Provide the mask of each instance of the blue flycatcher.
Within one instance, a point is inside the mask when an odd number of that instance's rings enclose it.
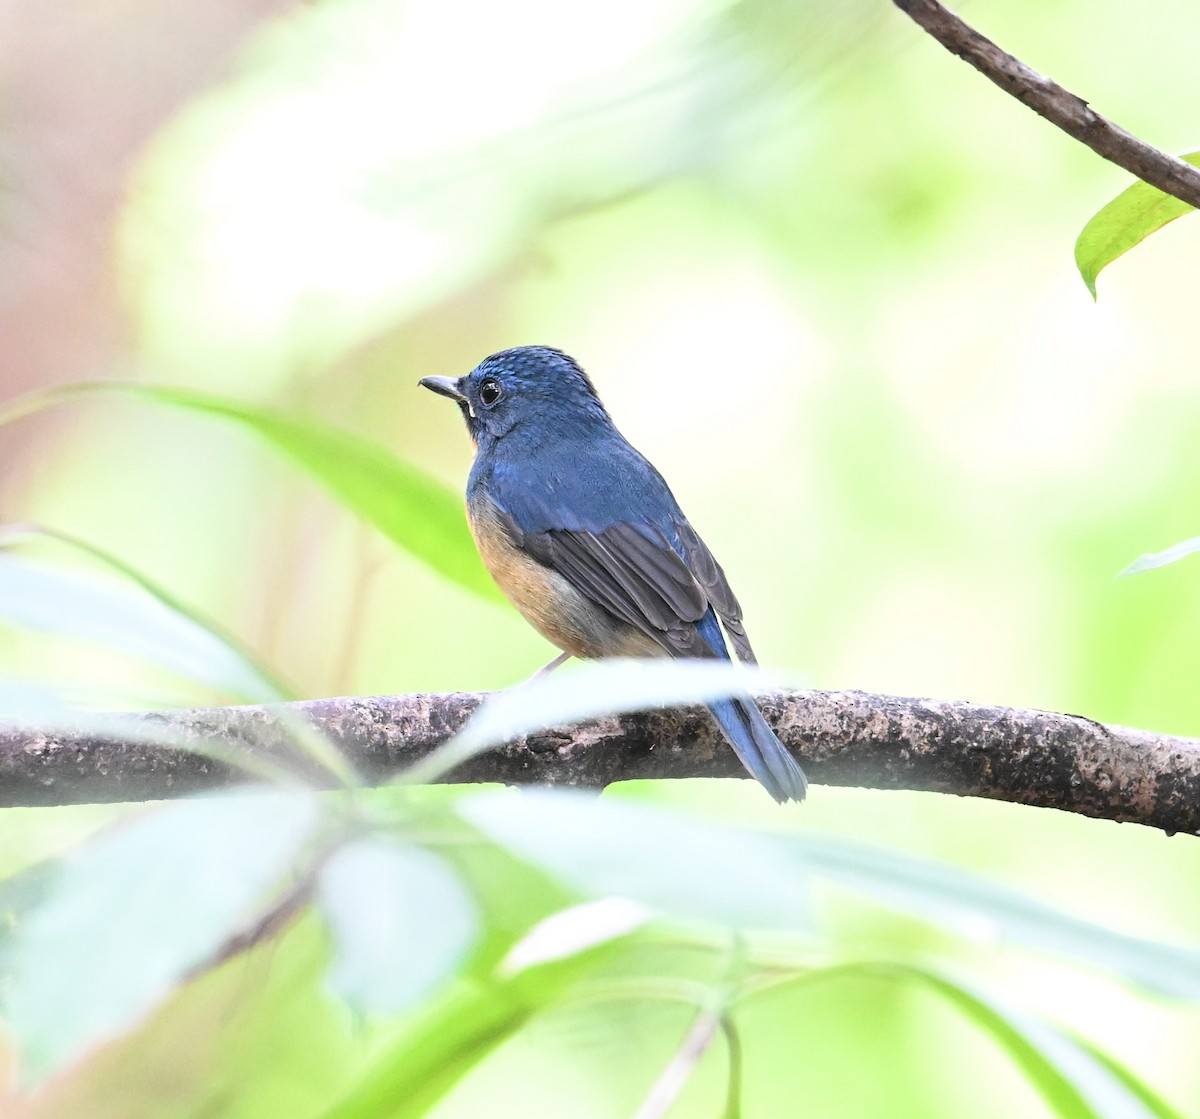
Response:
[[[719,565],[685,517],[662,476],[616,429],[584,370],[570,357],[552,347],[528,346],[491,354],[464,378],[426,377],[419,384],[458,402],[477,450],[467,487],[468,518],[480,554],[497,583],[526,619],[567,657],[660,656],[731,659],[721,627],[742,663],[757,663],[741,621],[741,609]],[[711,703],[709,709],[742,763],[778,802],[804,798],[806,776],[747,694]]]

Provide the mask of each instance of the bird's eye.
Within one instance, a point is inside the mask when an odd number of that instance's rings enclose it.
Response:
[[[479,392],[480,399],[485,406],[492,406],[499,400],[502,395],[502,389],[498,381],[493,378],[487,378],[480,383]]]

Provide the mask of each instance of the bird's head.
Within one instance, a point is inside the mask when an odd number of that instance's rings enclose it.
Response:
[[[419,381],[422,386],[458,402],[474,441],[498,439],[516,430],[545,435],[580,436],[597,423],[607,426],[610,421],[586,373],[571,357],[556,349],[540,346],[527,346],[502,351],[486,358],[461,378],[427,377]]]

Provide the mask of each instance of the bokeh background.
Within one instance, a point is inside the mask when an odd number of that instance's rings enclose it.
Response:
[[[886,2],[623,0],[587,7],[536,0],[341,0],[304,4],[248,0],[0,3],[0,387],[6,396],[95,377],[136,377],[294,410],[369,436],[457,487],[464,482],[471,450],[454,409],[415,386],[421,375],[467,372],[486,353],[527,342],[561,346],[585,364],[623,432],[657,464],[732,578],[760,658],[816,685],[1049,708],[1165,732],[1200,734],[1200,560],[1117,580],[1131,559],[1200,533],[1200,383],[1193,357],[1199,226],[1184,218],[1105,272],[1095,305],[1071,263],[1077,230],[1129,180],[969,71]],[[232,426],[126,399],[80,401],[4,428],[0,490],[5,518],[64,529],[116,553],[243,638],[303,695],[501,688],[520,680],[554,654],[512,611],[477,601],[362,526],[273,452]],[[1200,944],[1196,841],[1034,810],[913,794],[818,788],[803,809],[775,811],[745,782],[630,787],[616,794],[682,805],[721,820],[844,833],[963,864],[1116,930]],[[980,1037],[932,1003],[848,982],[785,1007],[787,1037],[754,1059],[790,1069],[806,1115],[1043,1114],[1028,1087]],[[1012,4],[976,0],[962,10],[982,30],[1146,139],[1174,151],[1194,149],[1200,7],[1163,0],[1139,11],[1075,0]],[[956,951],[1025,1006],[1109,1048],[1187,1114],[1200,1114],[1200,1015],[1088,973],[1011,956],[981,931]],[[596,1046],[587,1026],[545,1024],[505,1049],[436,1114],[518,1114],[535,1069],[549,1114],[626,1115],[640,1097],[610,1070],[662,1064],[638,1020]],[[183,682],[103,651],[18,632],[0,634],[0,666],[142,705],[211,700]],[[118,810],[0,814],[10,860],[33,860]],[[848,946],[946,950],[926,928],[830,897]]]

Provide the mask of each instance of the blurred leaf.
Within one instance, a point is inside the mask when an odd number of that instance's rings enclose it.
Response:
[[[669,916],[713,922],[736,928],[807,928],[807,877],[781,856],[774,838],[594,796],[557,790],[530,789],[514,793],[484,793],[460,799],[457,811],[493,840],[588,897],[621,896]]]
[[[63,690],[40,681],[30,681],[18,678],[0,677],[0,724],[15,722],[36,723],[42,725],[57,725],[68,720],[77,711]]]
[[[983,878],[946,865],[835,837],[805,836],[777,839],[776,858],[789,849],[795,873],[824,877],[862,892],[876,900],[941,925],[949,925],[970,933],[983,933],[1026,946],[1055,952],[1072,961],[1100,966],[1156,992],[1182,998],[1200,998],[1200,952],[1127,936],[1079,919]]]
[[[1184,541],[1161,552],[1142,554],[1118,574],[1122,577],[1136,574],[1168,565],[1200,551],[1200,535]]]
[[[842,978],[875,977],[923,987],[946,1000],[999,1045],[1055,1114],[1065,1119],[1179,1119],[1161,1100],[1127,1070],[1059,1030],[946,973],[930,967],[896,963],[864,962],[837,965],[778,980],[750,989],[741,1002],[782,989],[804,988]]]
[[[25,1075],[37,1078],[94,1042],[128,1026],[196,966],[211,958],[228,938],[251,923],[272,889],[278,886],[318,821],[316,799],[304,795],[251,794],[177,802],[106,833],[59,864],[36,869],[37,889],[30,894],[19,877],[0,894],[0,905],[8,908],[11,921],[3,950],[5,1020],[23,1046]]]
[[[133,314],[156,368],[214,371],[209,376],[284,378],[302,361],[318,368],[504,267],[536,238],[546,219],[610,203],[689,170],[725,165],[723,157],[742,146],[728,106],[752,104],[769,81],[757,52],[719,16],[730,4],[625,4],[618,13],[576,6],[565,37],[551,8],[526,7],[516,12],[451,2],[420,18],[386,0],[344,0],[333,5],[301,5],[246,47],[247,66],[230,65],[223,82],[185,108],[147,150],[131,189],[119,244]],[[469,23],[483,48],[464,58],[460,29]],[[411,118],[395,106],[419,103],[424,110]]]
[[[515,997],[506,986],[481,986],[455,992],[399,1041],[391,1045],[341,1102],[327,1112],[324,1119],[408,1119],[426,1115],[435,1103],[500,1044],[518,1030],[539,1007]]]
[[[940,972],[909,966],[889,966],[877,969],[881,973],[920,983],[944,997],[995,1040],[1009,1055],[1054,1112],[1066,1119],[1171,1119],[1171,1113],[1149,1105],[1157,1098],[1140,1084],[1137,1091],[1131,1089],[1132,1075],[1126,1071],[1116,1076],[1108,1064],[1095,1058],[1089,1051],[1058,1030],[1023,1013]]]
[[[328,978],[334,990],[362,1014],[393,1015],[428,997],[453,974],[477,938],[480,922],[474,901],[454,868],[431,852],[395,840],[380,838],[356,842],[340,848],[321,870],[317,898],[332,933],[334,955]]]
[[[1140,1080],[1127,1068],[1110,1055],[1093,1046],[1085,1040],[1073,1037],[1071,1040],[1082,1049],[1096,1062],[1101,1065],[1134,1096],[1143,1104],[1149,1114],[1166,1119],[1185,1119],[1182,1115],[1173,1108],[1146,1084]]]
[[[82,575],[0,552],[0,616],[32,628],[91,641],[132,654],[248,703],[277,703],[291,698],[291,693],[234,638],[119,558],[75,536],[30,525],[0,526],[0,548],[22,540],[45,539],[63,543],[113,569],[142,592],[100,584]],[[159,743],[235,765],[270,783],[295,784],[296,779],[272,759],[255,753],[247,743],[204,740],[174,732],[171,728],[125,715],[91,711],[69,702],[65,695],[42,686],[0,682],[0,720],[34,722],[41,729],[57,728],[72,734],[89,733],[112,740]],[[344,784],[356,783],[347,761],[309,723],[281,709],[277,715],[289,725],[289,744],[328,770]]]
[[[46,540],[62,544],[91,558],[120,575],[169,610],[209,634],[246,665],[249,673],[258,677],[262,682],[260,694],[266,702],[298,698],[295,692],[276,678],[235,635],[226,631],[214,621],[193,608],[140,571],[115,555],[79,537],[58,530],[31,524],[0,525],[0,547],[31,541]]]
[[[276,684],[249,658],[189,614],[178,612],[168,600],[109,586],[73,572],[0,552],[0,620],[12,625],[94,642],[135,656],[236,697],[253,702],[271,702],[281,698]]]
[[[646,710],[666,706],[702,703],[750,691],[764,691],[778,685],[778,679],[758,669],[716,660],[606,658],[536,679],[491,696],[455,737],[409,769],[404,778],[411,783],[430,783],[472,756],[520,736],[604,715]]]
[[[565,958],[637,931],[653,918],[653,913],[641,904],[618,897],[608,897],[567,907],[546,917],[533,926],[523,938],[515,944],[498,966],[500,975],[513,975],[525,969]]]
[[[306,780],[283,760],[249,742],[205,737],[174,727],[151,712],[141,714],[100,710],[79,706],[74,699],[102,698],[69,696],[64,691],[36,683],[0,677],[0,732],[15,740],[33,727],[37,733],[75,738],[86,736],[96,742],[160,746],[206,758],[240,770],[264,784],[288,788],[307,787]],[[285,744],[302,748],[308,756],[327,766],[336,778],[345,773],[345,764],[332,746],[284,709],[278,714],[292,734]],[[21,782],[11,773],[8,780],[9,802],[15,807],[23,803],[52,807],[53,795],[46,806],[37,795],[28,802],[20,800]],[[25,789],[40,780],[35,773],[23,775]]]
[[[476,795],[479,787],[460,785],[392,785],[357,791],[355,799],[379,833],[420,836],[420,841],[448,863],[465,885],[481,914],[480,935],[462,969],[466,975],[490,982],[515,945],[524,940],[540,922],[574,904],[577,898],[558,881],[472,830],[454,813],[453,806],[465,796]]]
[[[371,1038],[329,997],[321,982],[328,959],[327,932],[313,915],[301,918],[283,934],[178,989],[146,1019],[112,1042],[92,1049],[82,1060],[41,1086],[15,1109],[21,1119],[294,1119],[309,1119],[343,1094],[364,1062]]]
[[[464,588],[492,602],[504,599],[482,564],[466,524],[464,499],[439,481],[375,443],[341,430],[288,414],[183,389],[124,381],[93,381],[54,389],[13,401],[0,414],[0,423],[9,422],[55,403],[95,392],[125,394],[235,421],[286,455],[332,492],[344,506],[421,561]]]
[[[428,1114],[436,1102],[538,1012],[554,1004],[570,984],[593,969],[604,956],[603,948],[520,972],[509,980],[471,981],[460,985],[410,1024],[399,1039],[389,1045],[339,1105],[326,1112],[321,1119],[417,1119]]]
[[[1140,180],[1125,190],[1095,214],[1087,223],[1079,235],[1075,247],[1075,261],[1082,277],[1092,295],[1096,297],[1096,280],[1102,269],[1171,221],[1193,210],[1191,206]],[[1200,152],[1190,152],[1179,157],[1189,164],[1200,167]]]

